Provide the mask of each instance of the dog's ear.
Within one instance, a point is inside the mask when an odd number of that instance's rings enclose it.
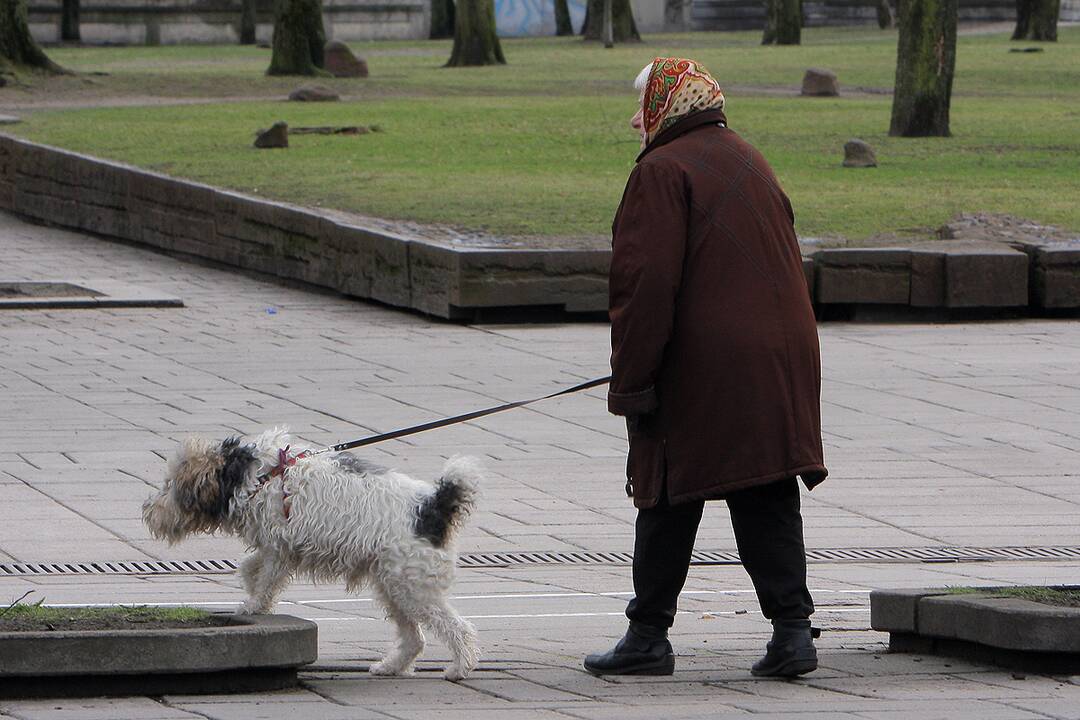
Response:
[[[219,447],[207,439],[193,436],[185,441],[172,474],[176,504],[181,510],[189,515],[213,515],[220,502],[219,476],[223,465],[223,457]]]
[[[185,442],[182,470],[176,474],[176,493],[177,503],[185,512],[213,520],[221,520],[227,514],[230,500],[236,491],[243,483],[249,469],[256,460],[252,446],[240,445],[240,438],[233,436],[217,445],[199,438]]]
[[[232,436],[221,443],[221,455],[223,459],[223,464],[218,477],[218,504],[216,508],[217,516],[224,516],[228,509],[228,503],[239,487],[243,485],[249,471],[256,461],[253,445],[240,445],[240,440],[239,436]]]

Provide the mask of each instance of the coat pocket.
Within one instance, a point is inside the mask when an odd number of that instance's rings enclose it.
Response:
[[[639,508],[650,508],[658,502],[663,487],[666,467],[664,440],[643,432],[630,434],[627,464],[627,476],[630,493],[634,500],[634,505]]]

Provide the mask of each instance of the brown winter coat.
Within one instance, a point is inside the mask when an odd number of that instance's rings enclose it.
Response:
[[[636,507],[654,507],[665,488],[670,503],[721,498],[730,492],[798,475],[811,488],[826,477],[820,431],[820,364],[817,332],[794,230],[792,208],[765,159],[733,131],[717,124],[725,118],[721,111],[706,111],[689,116],[657,136],[638,158],[614,221],[610,292],[613,377],[608,398],[611,413],[632,417],[627,471]]]

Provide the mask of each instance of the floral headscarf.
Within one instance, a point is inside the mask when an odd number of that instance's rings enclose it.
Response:
[[[725,99],[718,83],[703,66],[692,60],[681,58],[655,58],[643,93],[643,125],[646,132],[645,145],[651,143],[658,134],[688,115],[705,110],[723,110]]]

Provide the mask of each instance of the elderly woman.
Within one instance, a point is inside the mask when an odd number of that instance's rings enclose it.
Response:
[[[810,489],[826,478],[820,431],[820,362],[816,326],[793,225],[793,209],[768,164],[755,149],[728,127],[719,83],[698,63],[682,58],[658,58],[637,77],[642,103],[630,124],[641,134],[641,149],[614,221],[610,290],[613,377],[608,398],[609,412],[626,417],[629,437],[626,489],[638,510],[633,568],[635,597],[628,604],[629,629],[612,651],[587,656],[584,668],[595,674],[672,674],[675,660],[666,633],[673,623],[705,501],[723,499],[728,506],[740,557],[752,580],[764,616],[772,621],[773,633],[765,655],[751,670],[757,676],[796,676],[818,667],[809,618],[815,607],[807,587],[798,478]]]

